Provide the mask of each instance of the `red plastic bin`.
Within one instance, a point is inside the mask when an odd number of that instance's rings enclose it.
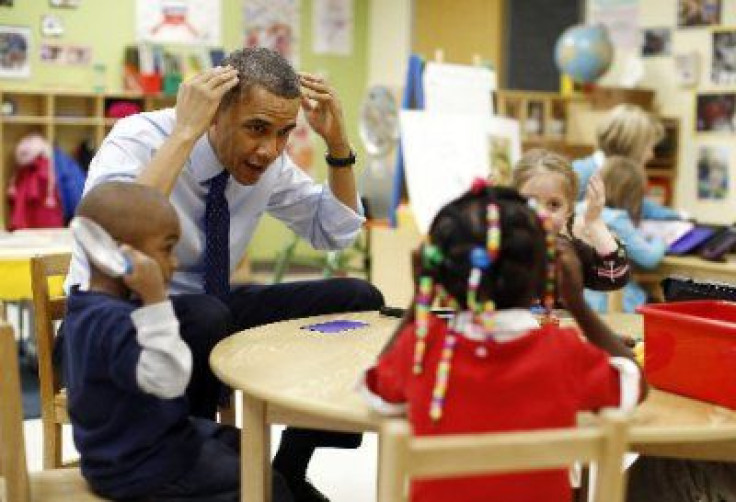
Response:
[[[736,409],[736,303],[707,300],[645,305],[637,309],[644,317],[645,361],[644,370],[649,383],[660,389],[705,401]]]

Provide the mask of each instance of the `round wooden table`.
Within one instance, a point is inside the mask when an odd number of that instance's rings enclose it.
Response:
[[[360,375],[374,360],[398,324],[399,319],[381,316],[376,312],[320,316],[271,324],[240,332],[220,342],[212,352],[210,362],[215,373],[224,383],[243,392],[242,480],[247,489],[242,490],[241,501],[269,501],[270,457],[270,424],[277,424],[345,431],[378,431],[381,417],[369,409],[355,390]],[[714,405],[652,389],[647,400],[635,411],[631,432],[632,449],[647,454],[687,458],[730,460],[736,458],[736,412]],[[307,325],[334,319],[365,321],[369,326],[334,334],[327,334],[301,329]],[[640,338],[643,330],[641,316],[629,314],[611,314],[606,318],[615,331]]]

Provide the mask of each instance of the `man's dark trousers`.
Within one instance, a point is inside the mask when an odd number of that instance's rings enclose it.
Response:
[[[209,367],[209,355],[216,344],[231,334],[245,329],[274,322],[323,314],[377,310],[382,306],[384,301],[380,292],[372,285],[362,280],[346,278],[335,278],[322,280],[285,283],[274,285],[246,285],[233,289],[227,301],[223,302],[212,296],[200,294],[172,295],[173,306],[180,323],[180,333],[192,350],[194,360],[192,378],[187,392],[193,415],[208,418],[214,418],[221,386]],[[288,459],[299,464],[308,462],[315,447],[357,448],[361,442],[361,435],[293,428],[287,428],[283,433],[280,451],[289,450]],[[281,463],[288,455],[281,455]],[[281,468],[291,468],[282,464]],[[278,454],[275,463],[280,460]]]

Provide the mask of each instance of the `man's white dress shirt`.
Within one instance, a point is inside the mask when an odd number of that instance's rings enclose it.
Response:
[[[283,222],[317,249],[339,249],[350,245],[356,237],[364,221],[364,217],[343,204],[332,194],[327,184],[318,185],[300,169],[284,152],[268,168],[254,186],[239,185],[231,176],[225,193],[230,209],[230,274],[243,256],[262,215],[266,212]],[[208,180],[221,172],[224,168],[217,158],[205,133],[196,143],[173,189],[170,199],[178,214],[181,226],[181,238],[175,250],[180,267],[175,273],[169,289],[172,294],[203,293],[203,262],[205,245],[204,214]],[[138,114],[118,121],[91,162],[84,193],[98,184],[115,180],[132,182],[150,161],[157,150],[172,132],[175,124],[175,110],[170,109]],[[89,266],[81,250],[75,246],[66,288],[76,284],[86,289],[89,279]]]

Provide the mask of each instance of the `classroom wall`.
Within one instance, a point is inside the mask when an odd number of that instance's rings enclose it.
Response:
[[[59,39],[47,39],[51,43],[90,45],[94,47],[93,61],[105,64],[107,86],[110,91],[120,90],[124,46],[135,43],[135,0],[82,0],[76,9],[50,8],[48,0],[15,0],[13,7],[0,7],[0,25],[30,26],[32,30],[31,79],[0,79],[0,85],[5,89],[66,89],[89,92],[94,81],[91,66],[80,67],[62,66],[40,63],[39,50],[41,41],[40,24],[41,15],[51,13],[60,17],[65,25],[65,34]],[[368,68],[368,23],[371,0],[354,0],[354,14],[353,53],[349,56],[316,55],[312,50],[312,0],[301,0],[300,49],[301,69],[326,75],[338,91],[342,102],[351,139],[358,151],[359,157],[365,158],[357,133],[358,110],[365,90]],[[271,260],[290,238],[290,232],[281,224],[266,217],[259,227],[249,250],[250,256],[256,260]],[[242,0],[222,0],[222,31],[223,47],[228,51],[240,46],[242,39]],[[325,179],[326,169],[321,159],[324,148],[322,142],[315,140],[315,178]],[[305,246],[300,246],[298,254],[313,256],[317,254]]]
[[[403,87],[406,76],[406,63],[410,54],[412,23],[413,15],[412,0],[370,0],[370,15],[368,49],[369,64],[368,69],[368,81],[370,85],[376,84],[383,85],[399,90]]]
[[[674,74],[674,62],[672,56],[642,57],[645,73],[640,86],[656,90],[656,107],[661,114],[681,118],[681,142],[679,156],[679,175],[675,193],[675,205],[687,211],[699,220],[711,223],[732,224],[736,219],[736,134],[695,133],[695,116],[696,96],[697,92],[736,92],[736,86],[713,85],[710,78],[712,39],[713,30],[725,28],[736,29],[736,0],[722,0],[722,25],[713,27],[699,27],[677,28],[677,0],[640,0],[639,5],[639,20],[640,28],[666,27],[672,29],[672,54],[696,51],[700,54],[700,78],[697,87],[690,89],[678,87]],[[697,170],[698,150],[701,145],[727,146],[731,148],[730,169],[730,194],[724,201],[699,200],[697,196]],[[616,50],[614,65],[599,83],[603,85],[617,85],[627,62],[637,51]],[[587,7],[589,11],[592,0],[588,0]]]
[[[414,1],[412,51],[422,55],[425,59],[434,60],[436,50],[443,50],[445,62],[464,64],[473,64],[475,56],[485,63],[490,63],[496,70],[499,77],[499,81],[503,81],[504,68],[503,47],[505,22],[504,9],[506,0],[463,0],[461,9],[457,0],[418,0]]]

